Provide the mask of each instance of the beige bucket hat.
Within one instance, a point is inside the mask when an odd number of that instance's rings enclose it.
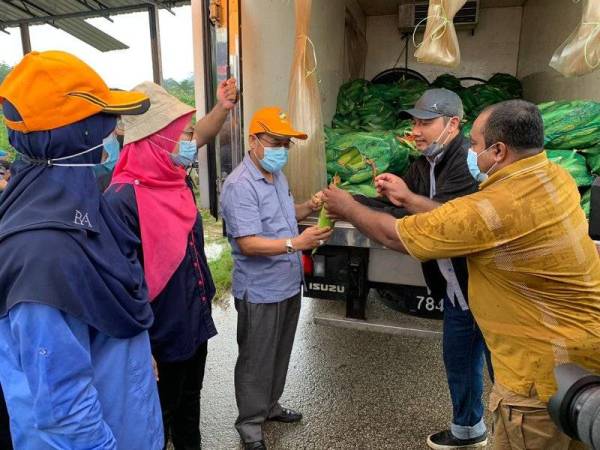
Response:
[[[122,116],[122,120],[124,128],[124,145],[140,140],[149,136],[164,128],[172,122],[186,114],[195,112],[194,108],[182,102],[167,92],[164,88],[150,81],[145,81],[131,90],[144,93],[149,97],[151,105],[149,109],[143,114],[135,116]]]

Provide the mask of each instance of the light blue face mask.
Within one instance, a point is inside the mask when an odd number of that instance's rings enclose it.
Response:
[[[263,159],[259,161],[262,167],[267,171],[271,173],[277,172],[283,169],[287,163],[288,159],[288,150],[284,147],[264,147],[264,155]]]
[[[480,155],[488,151],[497,144],[493,144],[478,154],[471,148],[468,149],[467,162],[468,167],[470,172],[474,179],[481,183],[489,178],[489,174],[498,163],[494,163],[484,174],[479,167],[477,162]]]
[[[177,143],[179,145],[179,149],[178,153],[171,153],[172,160],[175,164],[180,166],[186,168],[190,166],[195,162],[197,155],[198,150],[196,140],[192,140],[188,141],[186,140],[176,141],[166,137],[157,134],[156,136],[160,137],[171,142]],[[156,145],[151,140],[150,143]],[[160,147],[158,147],[165,151],[168,151]]]
[[[114,134],[112,134],[103,140],[103,147],[107,154],[107,159],[101,164],[110,171],[114,170],[117,161],[120,153],[120,146],[119,142]]]
[[[282,146],[274,147],[267,147],[257,138],[264,150],[264,154],[263,159],[259,160],[259,162],[263,168],[265,170],[270,173],[274,173],[280,171],[284,168],[288,161],[288,149]]]
[[[183,167],[188,167],[192,165],[196,159],[197,155],[197,145],[195,139],[190,141],[179,141],[179,152],[173,155],[173,161],[177,164]]]

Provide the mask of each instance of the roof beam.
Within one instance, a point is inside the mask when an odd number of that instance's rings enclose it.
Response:
[[[149,5],[147,8],[148,10],[150,32],[152,64],[153,68],[153,78],[155,83],[159,85],[163,85],[162,60],[160,38],[160,33],[158,7]]]
[[[145,3],[154,6],[158,8],[162,7],[168,11],[170,13],[175,16],[176,15],[171,9],[169,6],[162,3],[157,0],[147,0],[143,2]]]
[[[16,10],[20,12],[30,16],[30,18],[25,19],[21,19],[17,21],[7,21],[3,22],[3,27],[20,26],[21,23],[32,23],[27,20],[32,20],[41,17],[34,14],[27,8],[25,3],[21,1],[21,6],[14,3],[9,0],[0,0],[0,3],[3,3]],[[37,23],[45,23],[57,28],[53,23],[51,16]]]
[[[98,9],[94,8],[89,4],[87,0],[75,0],[76,2],[91,11],[96,11],[100,13],[103,17],[112,23],[114,23],[114,21],[110,16],[108,12],[102,12],[103,9],[107,9],[107,7],[101,3],[102,2],[96,1],[96,2],[99,8]]]
[[[21,41],[22,45],[23,55],[25,55],[31,52],[31,43],[29,29],[29,25],[27,24],[21,24],[20,27]]]
[[[104,13],[113,14],[142,11],[147,11],[148,6],[146,2],[135,5],[130,5],[118,7],[111,7],[101,13],[99,10],[87,11],[81,11],[72,13],[41,16],[37,16],[31,15],[31,13],[6,0],[0,0],[0,4],[6,4],[18,9],[31,16],[27,18],[3,21],[2,26],[4,28],[20,26],[21,23],[34,24],[39,24],[48,23],[54,26],[53,22],[60,19],[101,17]],[[188,4],[190,1],[181,1],[179,2],[170,2],[171,6]],[[161,8],[167,7],[160,3]]]

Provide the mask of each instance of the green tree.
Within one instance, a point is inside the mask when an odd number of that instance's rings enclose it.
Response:
[[[3,62],[0,62],[0,83],[3,81],[6,76],[12,69],[12,67],[7,64]]]
[[[7,130],[4,124],[4,118],[2,113],[0,109],[0,150],[7,151],[13,155],[14,150],[10,146],[8,142]],[[4,62],[0,62],[0,84],[6,76],[13,68]]]
[[[195,100],[194,81],[193,77],[190,77],[181,81],[177,81],[170,78],[164,81],[164,87],[169,93],[177,98],[181,101],[195,108]]]

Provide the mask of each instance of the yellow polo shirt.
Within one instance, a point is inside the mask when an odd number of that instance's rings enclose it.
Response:
[[[588,235],[588,227],[575,183],[567,172],[547,159],[543,152],[502,168],[482,184],[479,192],[453,200],[430,212],[397,220],[398,235],[410,254],[421,261],[466,255],[469,269],[469,300],[471,309],[491,352],[496,381],[518,394],[529,396],[533,387],[544,402],[557,390],[552,368],[561,363],[575,362],[600,373],[600,260],[594,244]]]

